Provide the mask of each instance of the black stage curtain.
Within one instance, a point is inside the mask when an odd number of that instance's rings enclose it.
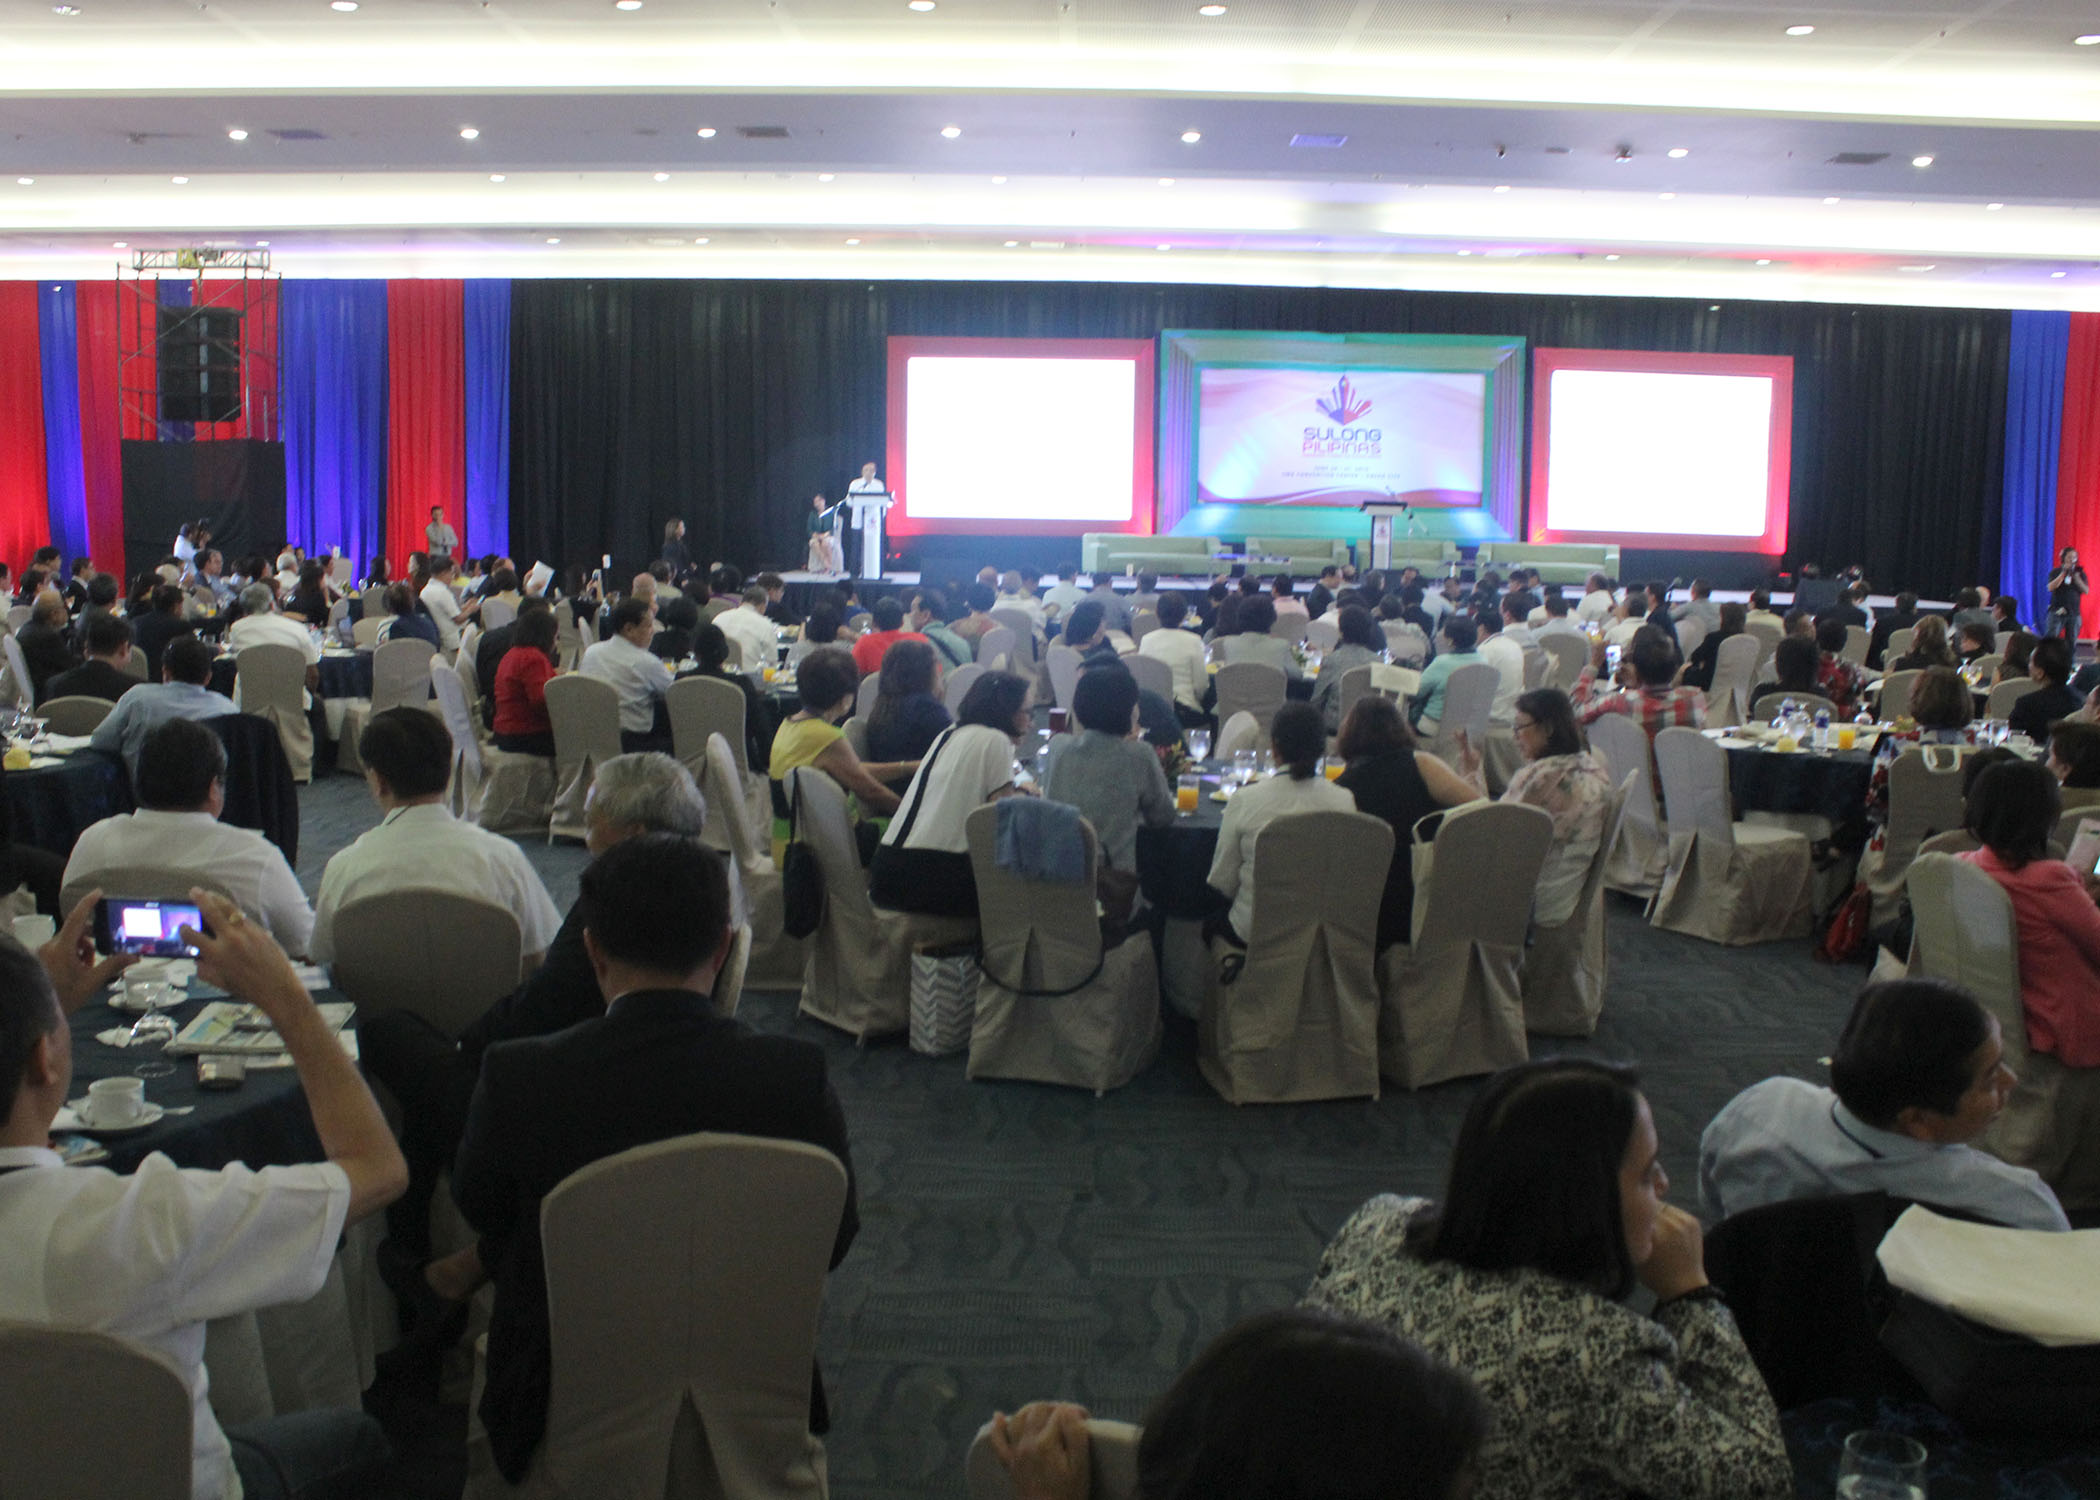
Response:
[[[231,560],[252,553],[275,552],[286,536],[286,469],[283,443],[241,439],[198,442],[123,441],[121,451],[125,549],[135,572],[147,570],[168,555],[181,524],[208,518],[214,547]]]
[[[610,551],[622,573],[657,555],[666,518],[683,516],[695,558],[796,566],[804,554],[803,510],[816,491],[837,497],[864,458],[884,455],[887,335],[1149,338],[1166,328],[1521,335],[1536,346],[1793,355],[1796,367],[1790,561],[1865,565],[1871,579],[1941,595],[1996,568],[2010,314],[2003,311],[1783,303],[1242,287],[1022,283],[519,280],[512,296],[512,533],[515,551],[570,565]],[[1030,455],[1014,454],[1014,482],[1026,483]]]

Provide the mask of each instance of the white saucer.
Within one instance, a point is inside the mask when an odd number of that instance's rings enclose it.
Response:
[[[166,1115],[162,1105],[148,1101],[137,1119],[125,1125],[98,1126],[91,1123],[82,1112],[87,1102],[84,1098],[64,1106],[54,1118],[51,1128],[56,1131],[71,1131],[98,1136],[125,1135],[149,1128],[159,1123]]]

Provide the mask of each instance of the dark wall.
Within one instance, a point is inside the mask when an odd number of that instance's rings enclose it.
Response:
[[[1942,596],[1996,558],[2010,314],[2000,311],[1780,303],[1239,287],[1000,283],[519,280],[512,296],[512,532],[515,550],[566,564],[612,550],[621,569],[655,555],[666,518],[684,516],[696,557],[777,566],[800,565],[807,500],[820,489],[836,498],[863,458],[883,454],[888,335],[1148,338],[1167,328],[1522,335],[1536,346],[1793,355],[1796,366],[1790,564],[1863,562],[1877,586],[1911,586]],[[994,543],[986,559],[1023,561],[1009,543]],[[1025,494],[1027,454],[1015,454],[1016,493]],[[1748,558],[1730,564],[1763,575],[1765,563]],[[1077,542],[1050,544],[1076,561]]]
[[[133,572],[148,570],[168,555],[181,525],[207,518],[213,534],[211,546],[231,558],[267,550],[273,557],[286,536],[286,469],[283,443],[254,440],[167,442],[125,440],[121,449],[125,551]]]

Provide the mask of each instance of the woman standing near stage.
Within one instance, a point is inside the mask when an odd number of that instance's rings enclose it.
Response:
[[[834,549],[834,539],[832,530],[833,512],[824,495],[818,494],[812,498],[810,513],[806,520],[808,535],[807,570],[812,573],[827,575],[838,571]]]
[[[2076,549],[2067,547],[2061,550],[2058,566],[2046,582],[2050,597],[2050,608],[2042,630],[2044,636],[2060,636],[2075,641],[2081,616],[2083,596],[2091,589],[2088,577],[2079,561]]]

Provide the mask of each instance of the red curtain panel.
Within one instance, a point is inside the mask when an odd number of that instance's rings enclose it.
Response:
[[[2056,515],[2056,547],[2075,546],[2091,568],[2100,557],[2100,313],[2072,314],[2066,365]],[[2100,598],[2087,594],[2079,635],[2093,635],[2096,610],[2100,610]]]
[[[90,552],[99,568],[125,580],[130,577],[123,544],[121,453],[122,413],[119,386],[120,350],[118,284],[114,281],[83,281],[76,284],[77,363],[83,467]]]
[[[0,557],[19,573],[35,549],[47,542],[50,529],[44,427],[37,282],[0,281]]]
[[[399,571],[410,551],[424,549],[430,507],[439,504],[460,539],[459,556],[474,544],[465,524],[464,282],[457,280],[395,280],[388,283],[389,419],[386,545],[388,559]]]

